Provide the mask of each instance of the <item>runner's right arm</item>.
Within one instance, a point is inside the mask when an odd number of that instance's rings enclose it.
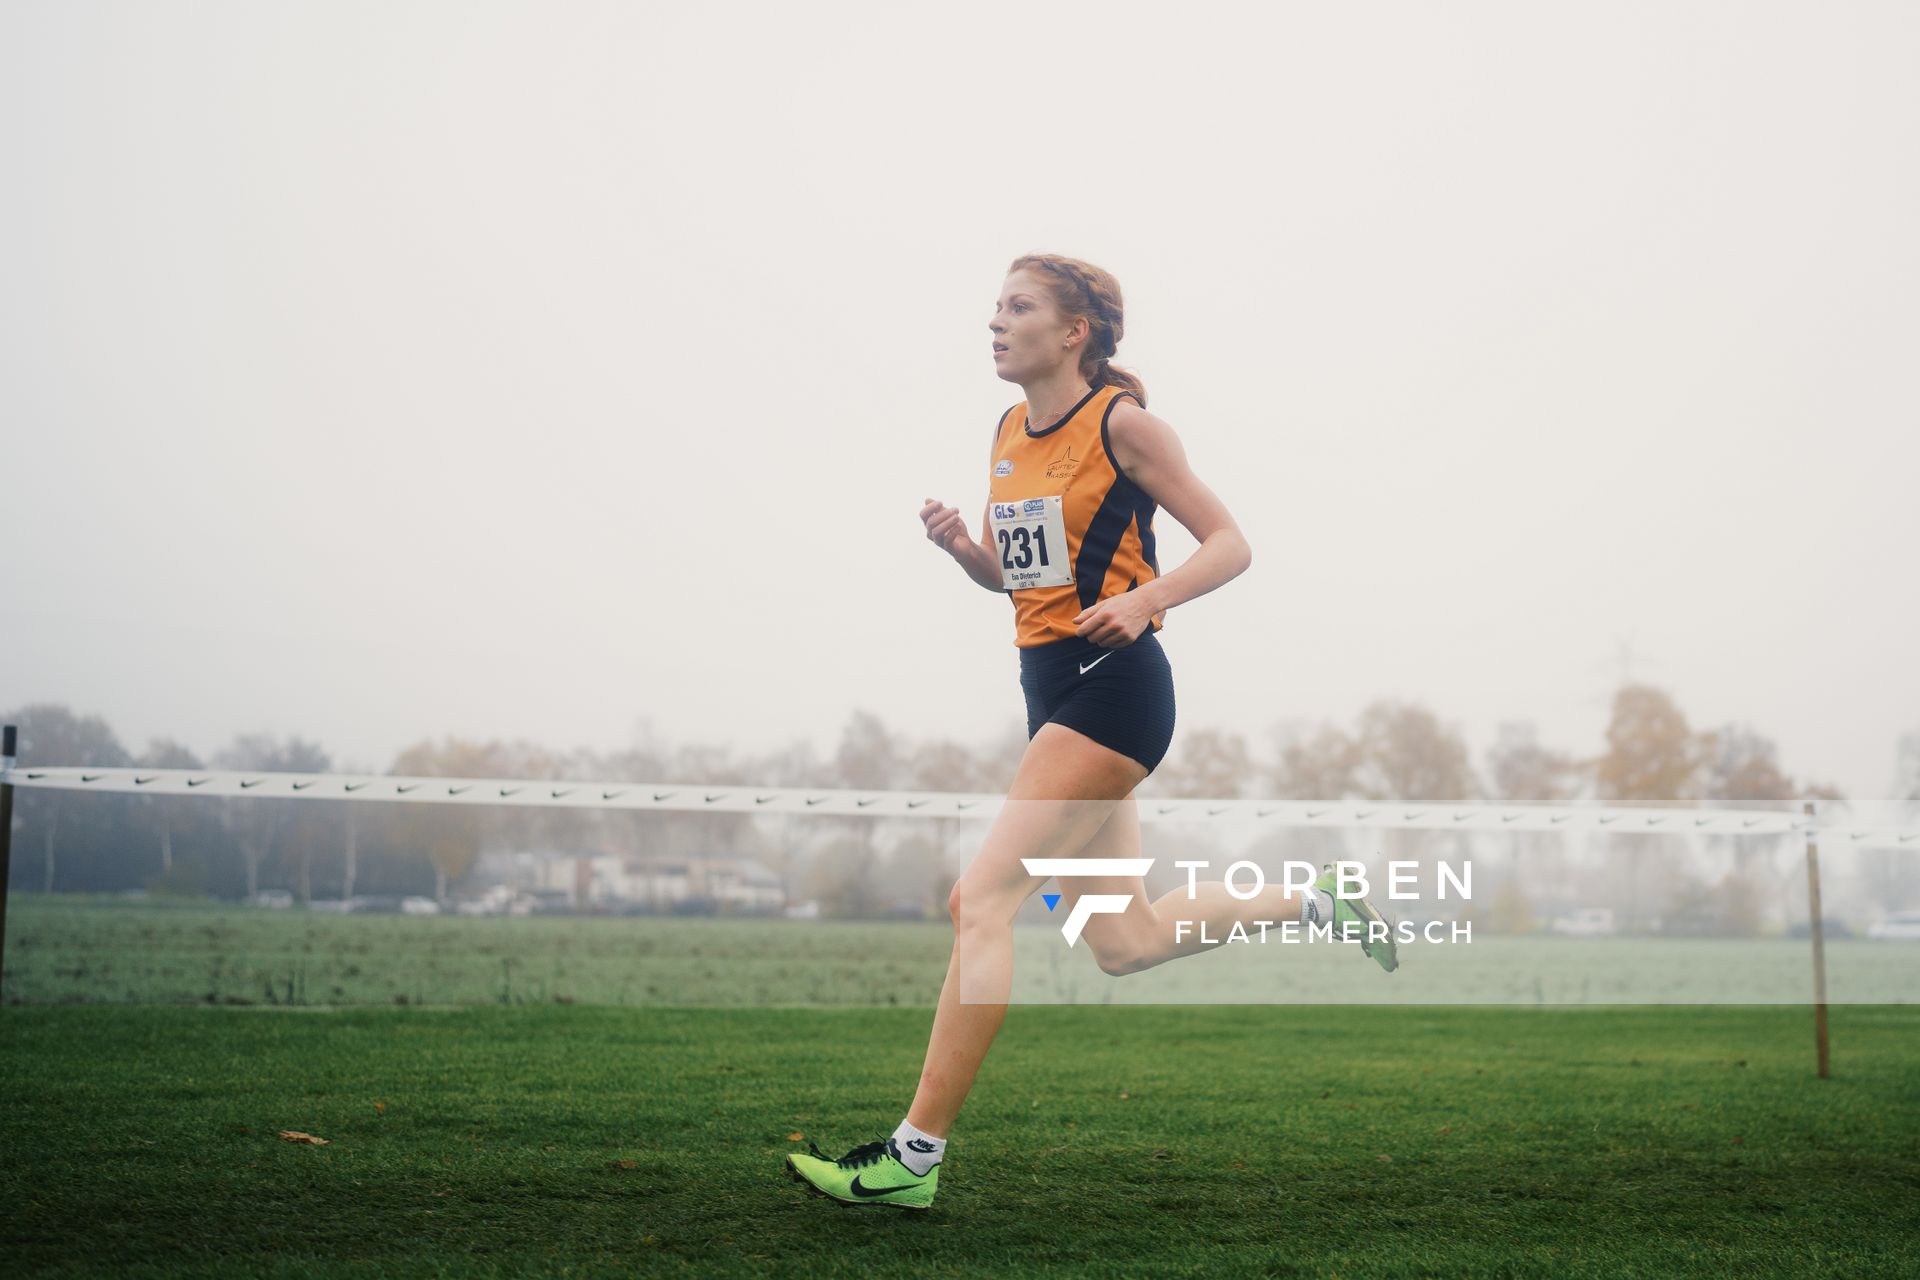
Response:
[[[997,593],[1004,591],[998,554],[993,545],[990,518],[991,504],[984,508],[981,535],[977,542],[967,536],[964,519],[958,511],[930,498],[920,512],[929,539],[946,550],[979,586]]]

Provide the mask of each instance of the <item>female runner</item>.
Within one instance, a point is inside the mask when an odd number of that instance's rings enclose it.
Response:
[[[1252,551],[1226,507],[1192,472],[1173,429],[1148,410],[1141,380],[1109,363],[1124,332],[1121,291],[1110,273],[1085,262],[1055,255],[1024,255],[1012,263],[990,325],[998,377],[1021,385],[1026,399],[1003,412],[993,438],[989,500],[977,542],[959,511],[929,498],[920,513],[928,538],[951,555],[982,588],[1011,595],[1030,739],[1004,807],[948,900],[956,937],[918,1088],[907,1114],[891,1137],[860,1145],[835,1161],[818,1149],[786,1157],[790,1175],[839,1202],[925,1209],[932,1204],[948,1135],[1004,1017],[1011,981],[1013,916],[1047,878],[1028,874],[1023,857],[1139,858],[1140,840],[1134,789],[1157,766],[1168,748],[1176,716],[1171,668],[1157,637],[1169,609],[1225,584],[1248,568]],[[1065,910],[1088,894],[1132,895],[1125,912],[1090,915],[1082,932],[1103,972],[1128,975],[1203,949],[1237,922],[1296,919],[1341,928],[1385,919],[1363,898],[1335,899],[1331,873],[1302,895],[1274,885],[1249,900],[1235,899],[1216,881],[1149,902],[1140,877],[1069,877],[1060,882]],[[1163,506],[1200,544],[1177,570],[1160,574],[1152,522]],[[1390,972],[1396,964],[1391,930],[1362,947]],[[1175,917],[1197,923],[1175,939]]]

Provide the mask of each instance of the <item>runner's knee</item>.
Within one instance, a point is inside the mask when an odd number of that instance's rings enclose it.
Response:
[[[1096,962],[1102,971],[1111,976],[1124,976],[1150,968],[1150,939],[1141,937],[1136,929],[1128,927],[1131,923],[1118,916],[1096,916],[1088,928],[1083,931],[1082,937],[1092,948]]]
[[[1008,891],[998,886],[963,875],[955,884],[948,897],[948,911],[955,928],[1009,926],[1020,904]]]
[[[1139,972],[1148,967],[1144,953],[1133,947],[1115,944],[1094,947],[1096,961],[1102,971],[1111,976],[1124,976]]]

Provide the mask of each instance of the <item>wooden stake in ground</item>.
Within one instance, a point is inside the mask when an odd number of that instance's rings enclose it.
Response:
[[[1803,812],[1810,820],[1806,828],[1806,855],[1810,916],[1810,933],[1813,957],[1815,1026],[1818,1072],[1819,1078],[1829,1078],[1830,1070],[1823,920],[1815,830],[1811,821],[1815,811],[1814,802],[1808,801],[1803,804]]]

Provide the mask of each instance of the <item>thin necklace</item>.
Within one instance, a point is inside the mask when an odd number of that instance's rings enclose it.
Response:
[[[1072,404],[1066,409],[1053,416],[1053,419],[1046,428],[1040,430],[1050,430],[1072,410]],[[1077,404],[1079,400],[1091,392],[1091,388],[1077,394],[1074,403]],[[1031,417],[1028,426],[1032,430]]]

